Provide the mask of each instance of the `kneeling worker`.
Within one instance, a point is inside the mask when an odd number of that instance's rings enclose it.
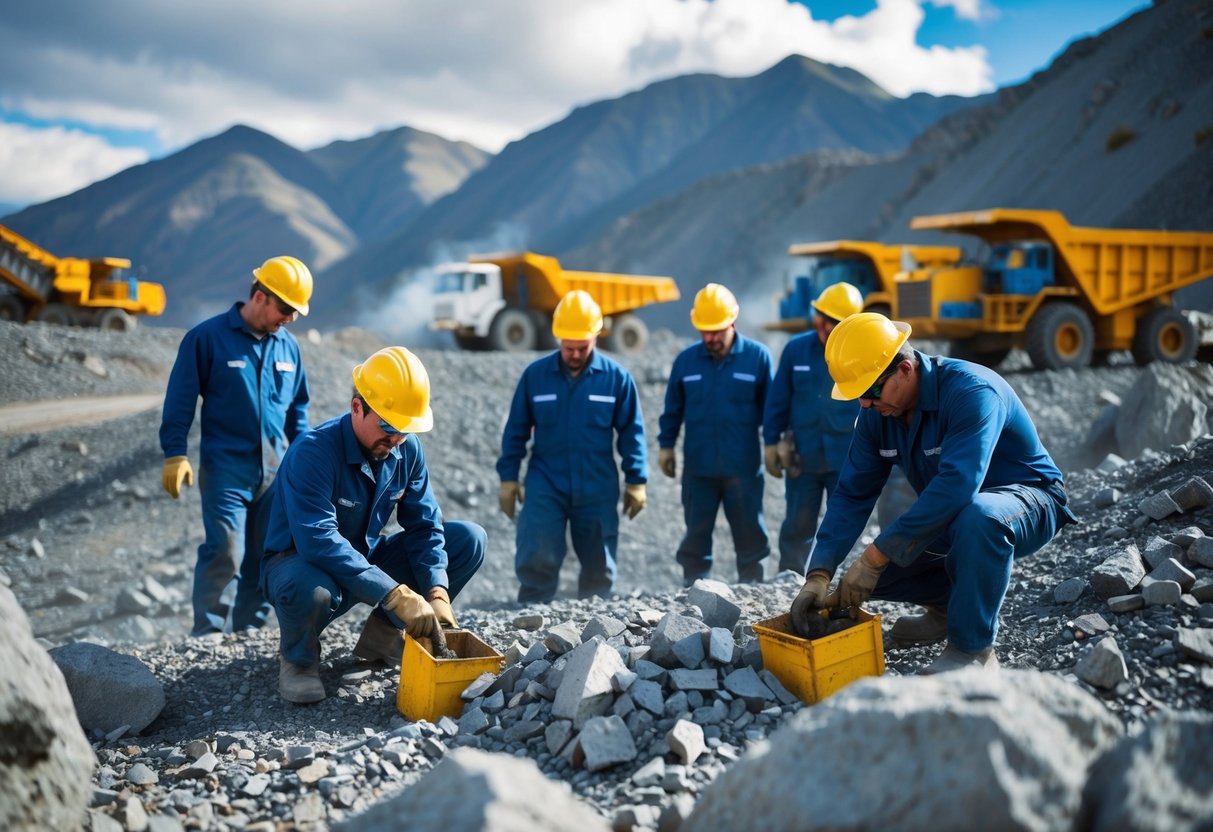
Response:
[[[319,674],[320,634],[327,625],[361,601],[374,607],[353,650],[357,657],[398,665],[403,649],[402,628],[415,638],[429,637],[440,626],[457,626],[450,603],[482,564],[486,546],[486,531],[474,523],[444,522],[430,485],[424,452],[416,435],[432,429],[429,377],[420,360],[406,348],[390,347],[377,352],[353,370],[354,390],[349,413],[320,425],[290,447],[277,474],[262,575],[266,596],[275,607],[281,631],[279,690],[285,700],[301,703],[320,701],[326,696]],[[402,531],[386,537],[380,535],[394,509]]]
[[[947,639],[946,649],[924,673],[935,673],[972,666],[994,669],[999,665],[993,649],[1000,609],[1009,585],[1014,559],[1034,554],[1075,518],[1068,506],[1061,473],[1041,443],[1027,410],[1011,387],[996,372],[971,362],[922,354],[908,345],[910,326],[875,313],[860,313],[846,318],[831,333],[824,353],[837,398],[859,401],[861,408],[849,452],[811,551],[806,582],[792,606],[792,624],[799,633],[808,633],[807,620],[821,606],[857,607],[871,598],[910,602],[926,606],[925,614],[898,619],[890,634],[895,641],[925,643]],[[829,580],[859,537],[894,464],[901,467],[918,496],[913,505],[877,537],[844,574],[835,593],[827,594]]]

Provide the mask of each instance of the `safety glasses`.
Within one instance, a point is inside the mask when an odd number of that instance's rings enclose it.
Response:
[[[866,392],[858,398],[867,399],[875,401],[880,399],[883,387],[888,380],[897,372],[895,366],[894,369],[881,375]]]
[[[378,423],[380,428],[386,435],[402,435],[406,432],[398,430],[381,418]]]
[[[277,309],[281,315],[288,316],[293,316],[297,315],[297,311],[292,307],[276,296],[270,295],[275,304]]]

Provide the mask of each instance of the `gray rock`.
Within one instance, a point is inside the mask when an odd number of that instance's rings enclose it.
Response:
[[[1139,458],[1146,449],[1162,451],[1200,436],[1208,430],[1208,409],[1201,394],[1205,381],[1198,381],[1195,375],[1182,366],[1163,362],[1153,362],[1142,369],[1137,381],[1124,396],[1117,420],[1115,433],[1120,454],[1129,459]]]
[[[732,634],[729,630],[713,626],[709,634],[708,641],[708,659],[719,664],[729,664],[732,660],[736,645]]]
[[[571,651],[581,644],[580,631],[572,622],[563,622],[550,628],[543,642],[548,649],[557,655],[562,655]]]
[[[590,771],[600,771],[615,765],[632,761],[637,757],[637,750],[632,736],[624,722],[618,715],[594,717],[587,721],[579,736],[585,768]]]
[[[464,832],[564,832],[573,828],[581,832],[605,832],[610,828],[605,820],[575,798],[568,787],[548,779],[532,761],[465,748],[451,750],[430,772],[417,781],[417,787],[405,789],[394,798],[377,803],[368,810],[334,827],[339,832],[391,832],[400,829],[402,818],[407,818],[409,827],[460,830]]]
[[[683,666],[674,649],[675,644],[689,636],[707,633],[710,628],[702,620],[673,613],[667,613],[659,621],[650,638],[650,652],[647,660],[666,668]]]
[[[10,590],[0,586],[0,664],[4,669],[4,683],[0,685],[0,781],[4,785],[0,804],[0,829],[78,829],[94,791],[91,780],[96,759],[76,717],[70,693],[59,669],[33,637],[27,617]]]
[[[671,649],[681,666],[687,668],[695,668],[700,666],[705,658],[704,639],[706,633],[693,633],[673,644]]]
[[[1128,594],[1140,583],[1146,572],[1136,545],[1129,543],[1122,548],[1117,546],[1091,573],[1090,584],[1097,595],[1102,599]]]
[[[697,579],[687,591],[687,602],[700,608],[703,612],[703,621],[710,627],[718,627],[731,631],[740,617],[741,609],[735,602],[735,595],[727,584],[709,579]]]
[[[983,829],[1069,829],[1079,808],[1087,765],[1122,734],[1119,722],[1096,698],[1055,675],[1007,669],[998,675],[971,670],[929,677],[876,677],[862,679],[787,720],[766,745],[748,752],[707,786],[681,831],[743,829],[754,831],[804,829],[809,818],[816,829],[970,829],[979,813]],[[851,744],[845,753],[822,753],[846,736],[864,736],[873,740]],[[761,800],[762,812],[755,812],[756,795],[777,795],[779,799]],[[806,783],[830,783],[830,788],[805,788]],[[925,765],[928,760],[948,760],[948,765]],[[869,797],[840,801],[839,794]]]
[[[1199,602],[1208,602],[1213,601],[1213,578],[1205,578],[1199,580],[1192,588],[1190,594]]]
[[[1154,520],[1160,520],[1181,511],[1167,491],[1161,491],[1139,502],[1138,507],[1142,514]]]
[[[1184,712],[1162,711],[1151,719],[1139,733],[1123,739],[1095,761],[1083,793],[1082,813],[1078,828],[1156,832],[1213,828],[1213,765],[1208,764],[1213,746],[1213,716],[1207,712]]]
[[[611,681],[613,675],[626,669],[618,652],[600,639],[596,638],[579,646],[570,653],[552,707],[553,716],[572,720],[579,731],[589,718],[603,714],[609,710],[613,702],[614,692]]]
[[[1185,591],[1193,587],[1196,580],[1195,575],[1184,567],[1175,558],[1169,558],[1159,563],[1149,574],[1152,579],[1164,581],[1174,581]]]
[[[1180,547],[1186,549],[1198,540],[1206,537],[1204,531],[1195,526],[1188,526],[1172,534],[1169,538],[1170,541]]]
[[[63,673],[74,702],[79,721],[88,730],[96,729],[107,733],[120,726],[128,725],[132,733],[140,733],[160,714],[165,704],[165,694],[161,684],[141,660],[95,644],[80,642],[54,648],[49,654]]]
[[[1168,559],[1182,557],[1183,551],[1178,545],[1156,535],[1148,540],[1142,553],[1142,557],[1152,570]]]
[[[1109,625],[1105,619],[1097,613],[1091,613],[1080,616],[1073,621],[1073,626],[1076,632],[1080,632],[1086,635],[1098,635],[1104,633],[1109,629]]]
[[[1091,646],[1079,660],[1073,671],[1080,679],[1095,687],[1110,690],[1128,679],[1128,670],[1123,656],[1114,638],[1106,637]]]
[[[693,764],[706,749],[703,729],[699,724],[680,718],[666,734],[666,742],[672,752],[677,755],[683,765]]]
[[[1171,497],[1182,511],[1186,512],[1205,507],[1213,504],[1213,488],[1206,480],[1199,476],[1194,476],[1182,485],[1171,491]]]
[[[1115,488],[1110,487],[1101,490],[1095,495],[1094,502],[1096,508],[1106,508],[1115,505],[1123,496],[1122,492]]]
[[[587,642],[596,635],[604,640],[608,640],[622,633],[626,630],[625,622],[607,615],[595,615],[588,620],[580,635],[581,642]]]
[[[712,668],[694,670],[683,668],[678,668],[670,671],[669,676],[670,687],[675,690],[690,691],[688,690],[715,691],[718,686],[718,673],[716,669]]]
[[[1182,595],[1182,590],[1178,582],[1166,580],[1151,580],[1143,584],[1141,595],[1146,606],[1171,606],[1179,603]]]
[[[1054,591],[1054,599],[1057,604],[1070,604],[1077,600],[1081,595],[1086,586],[1086,582],[1083,578],[1075,577],[1067,579],[1057,586]]]
[[[629,694],[636,705],[655,715],[659,716],[663,714],[665,709],[665,702],[661,685],[649,680],[639,679],[630,687]]]
[[[1174,639],[1176,647],[1187,656],[1213,664],[1213,628],[1181,628],[1176,631]]]
[[[137,588],[131,587],[125,587],[119,593],[115,605],[118,612],[123,613],[145,613],[151,610],[154,604],[151,598]]]
[[[1111,597],[1107,599],[1108,606],[1111,611],[1117,613],[1124,613],[1139,609],[1144,608],[1145,604],[1141,594],[1128,594]]]
[[[1206,568],[1213,568],[1213,538],[1207,537],[1203,537],[1193,542],[1187,550],[1187,556],[1193,563]]]

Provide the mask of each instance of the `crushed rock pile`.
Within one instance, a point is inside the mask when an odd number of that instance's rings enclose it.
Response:
[[[621,597],[525,607],[513,604],[512,525],[496,512],[494,463],[504,410],[526,357],[433,351],[422,355],[435,385],[435,412],[451,414],[424,442],[446,516],[483,523],[491,536],[490,560],[456,607],[462,624],[511,659],[495,688],[470,691],[463,715],[434,724],[406,721],[394,709],[398,671],[361,664],[350,653],[366,610],[359,608],[326,630],[321,674],[330,697],[316,706],[290,706],[276,696],[276,630],[226,637],[214,644],[181,639],[188,617],[189,566],[201,531],[194,493],[175,503],[159,493],[158,413],[143,414],[73,431],[0,438],[0,582],[10,584],[45,647],[90,640],[138,658],[163,686],[164,708],[143,732],[132,736],[122,709],[138,700],[115,696],[105,722],[86,726],[96,754],[89,813],[92,829],[319,828],[358,821],[359,813],[407,789],[455,752],[507,754],[532,764],[616,828],[671,829],[688,820],[714,784],[810,712],[764,672],[751,625],[787,611],[801,580],[787,573],[759,585],[733,585],[727,528],[718,528],[717,584],[703,586],[738,610],[732,624],[694,590],[680,590],[673,554],[682,526],[668,521],[677,504],[677,482],[654,475],[649,509],[621,529]],[[1213,440],[1208,429],[1208,366],[1140,369],[1120,364],[1079,373],[1018,373],[1013,360],[1005,372],[1036,417],[1046,443],[1068,469],[1067,486],[1081,522],[1016,567],[996,647],[1005,668],[1040,671],[1089,697],[1130,734],[1166,715],[1213,711],[1213,570],[1206,559],[1213,518],[1198,481],[1213,483]],[[69,390],[82,353],[109,367],[115,345],[97,333],[73,333],[73,354],[58,352],[48,327],[0,325],[0,339],[58,359],[41,363],[21,358],[0,368],[0,389],[8,402],[9,377],[42,368],[41,389]],[[347,406],[349,367],[379,345],[371,335],[349,331],[304,344],[313,390],[314,422]],[[641,387],[647,422],[654,428],[670,360],[682,342],[659,338],[646,356],[631,365]],[[1094,463],[1093,436],[1108,443],[1107,423],[1129,435],[1152,435],[1148,449],[1127,460],[1106,449]],[[938,648],[887,649],[886,681],[913,674],[932,660]],[[162,388],[165,366],[119,377],[122,393]],[[767,520],[773,534],[783,514],[781,483],[767,480]],[[875,602],[886,629],[907,606]],[[1178,723],[1158,735],[1203,736],[1201,727]],[[1191,411],[1184,424],[1154,416],[1180,410],[1172,395]],[[576,585],[571,563],[562,592]],[[1157,747],[1180,748],[1183,744],[1159,738]]]

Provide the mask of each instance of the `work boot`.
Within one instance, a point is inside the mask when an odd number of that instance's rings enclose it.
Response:
[[[319,702],[327,697],[320,678],[318,662],[309,666],[296,665],[280,655],[279,693],[287,701],[301,704]]]
[[[949,643],[931,665],[921,671],[919,675],[931,675],[969,668],[977,668],[989,671],[997,671],[1000,666],[992,645],[976,653],[968,653],[954,647]]]
[[[915,615],[906,615],[899,617],[890,630],[890,637],[894,644],[901,646],[909,646],[936,643],[947,638],[947,618],[946,611],[927,605],[924,613]]]
[[[353,651],[355,656],[367,661],[380,661],[390,666],[400,666],[402,659],[403,645],[403,633],[382,617],[373,614],[368,617]]]

